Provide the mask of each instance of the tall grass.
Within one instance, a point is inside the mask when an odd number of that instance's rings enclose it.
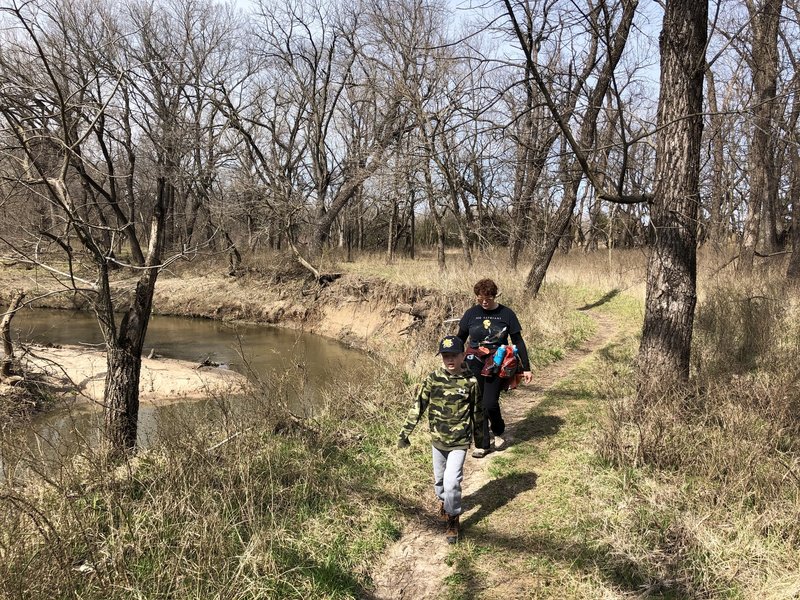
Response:
[[[756,598],[791,597],[800,589],[800,578],[796,569],[800,536],[800,391],[797,358],[800,354],[800,311],[794,290],[787,286],[780,272],[766,270],[753,277],[707,268],[701,281],[703,293],[695,318],[691,389],[649,398],[637,398],[630,366],[638,337],[632,332],[627,343],[610,351],[603,392],[609,403],[608,416],[597,437],[599,455],[626,474],[637,509],[623,512],[619,529],[612,534],[622,544],[689,597],[707,598],[728,597]]]
[[[392,443],[399,418],[386,402],[403,394],[400,374],[386,366],[374,377],[339,385],[313,421],[298,421],[275,407],[274,399],[287,392],[274,384],[253,391],[247,400],[219,397],[193,416],[174,415],[160,441],[119,468],[107,464],[89,448],[54,471],[42,472],[35,466],[26,478],[4,480],[0,489],[0,596],[11,598],[355,598],[365,588],[370,560],[399,531],[398,508],[409,504],[422,479],[413,460],[395,457]]]
[[[175,414],[160,441],[121,467],[112,467],[90,449],[56,470],[0,482],[0,594],[6,597],[157,598],[357,598],[369,588],[369,568],[386,544],[399,534],[404,515],[418,511],[428,494],[430,472],[424,431],[414,438],[414,453],[398,453],[392,445],[416,384],[436,363],[435,338],[454,331],[454,322],[472,302],[471,286],[481,277],[493,277],[502,289],[500,300],[518,312],[535,368],[557,359],[588,336],[595,325],[572,309],[592,305],[615,316],[626,335],[601,351],[603,363],[595,382],[582,382],[606,404],[606,416],[597,430],[594,447],[602,467],[612,469],[620,488],[616,503],[588,535],[622,563],[657,576],[641,593],[674,598],[789,598],[799,590],[800,526],[800,396],[796,356],[800,355],[800,305],[777,271],[755,278],[737,276],[725,255],[701,251],[700,301],[695,321],[691,390],[641,401],[636,398],[634,365],[644,292],[644,255],[639,251],[557,254],[542,292],[533,300],[524,290],[524,272],[508,272],[503,253],[483,253],[470,268],[456,255],[448,255],[448,271],[439,274],[430,258],[386,264],[382,256],[364,257],[336,268],[393,284],[377,292],[399,301],[399,290],[414,290],[415,297],[430,293],[431,318],[402,339],[384,336],[374,377],[352,372],[332,382],[311,419],[295,420],[278,403],[301,378],[254,385],[247,403],[222,395],[192,417]],[[262,259],[272,287],[263,294],[278,297],[281,289],[302,292],[293,263]],[[3,459],[23,455],[10,433],[3,433]],[[197,302],[189,290],[180,302]],[[578,490],[562,490],[567,502]]]

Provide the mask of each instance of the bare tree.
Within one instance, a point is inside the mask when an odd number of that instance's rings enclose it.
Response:
[[[642,377],[642,394],[654,389],[665,390],[689,380],[689,364],[696,293],[696,246],[699,197],[700,147],[702,139],[703,84],[707,35],[708,4],[706,0],[667,0],[660,39],[661,70],[656,159],[656,186],[650,208],[650,217],[655,237],[648,261],[644,323],[638,361]]]
[[[534,61],[534,49],[531,45],[531,35],[521,27],[511,4],[505,0],[506,9],[523,50],[529,70],[561,130],[569,139],[572,150],[580,149],[562,172],[568,179],[564,185],[563,196],[543,243],[536,253],[531,270],[526,280],[526,288],[534,296],[538,293],[553,255],[569,225],[577,202],[578,192],[584,172],[591,169],[587,157],[595,146],[598,116],[625,46],[638,2],[634,0],[622,2],[619,20],[614,29],[614,12],[604,2],[595,7],[589,2],[589,37],[591,41],[583,69],[577,77],[576,91],[584,87],[590,76],[594,76],[596,80],[587,100],[586,110],[582,117],[578,140],[574,140],[568,130],[567,122],[571,115],[562,113],[552,100],[552,94],[545,84]],[[601,43],[606,50],[600,71],[594,72],[598,61],[597,50]],[[592,181],[600,189],[597,175]]]
[[[115,455],[133,450],[137,435],[141,357],[159,271],[179,256],[166,257],[165,245],[166,227],[174,206],[176,183],[185,149],[183,139],[189,57],[181,50],[189,45],[174,37],[179,33],[189,39],[198,31],[179,26],[173,10],[179,5],[128,4],[127,13],[117,12],[98,2],[42,0],[3,8],[5,15],[16,23],[16,34],[9,34],[0,62],[4,85],[0,94],[0,115],[16,143],[3,148],[18,206],[34,203],[48,218],[22,219],[2,240],[16,259],[36,266],[50,275],[54,287],[83,296],[97,316],[108,349],[104,399],[106,436]]]
[[[552,118],[543,97],[532,76],[530,64],[539,64],[542,41],[549,35],[557,33],[549,30],[554,27],[547,17],[550,4],[546,2],[542,9],[543,13],[537,29],[533,7],[524,6],[518,21],[519,32],[525,47],[530,49],[530,60],[525,62],[520,85],[514,85],[502,96],[509,105],[511,123],[509,130],[514,147],[513,180],[514,184],[511,200],[511,218],[509,234],[509,264],[513,271],[517,269],[521,252],[530,238],[535,206],[534,198],[541,181],[541,177],[559,134],[558,126]],[[565,97],[559,110],[563,114],[569,114],[574,108],[581,82],[575,82]],[[549,56],[549,63],[543,66],[551,73],[555,72],[559,55],[552,52]],[[518,89],[522,91],[519,98],[514,92]]]
[[[753,120],[748,169],[750,197],[741,258],[742,267],[751,269],[763,222],[769,247],[774,251],[778,246],[775,214],[778,190],[778,177],[776,161],[776,139],[775,134],[777,81],[778,77],[778,31],[783,0],[745,0],[752,28],[750,52],[745,55],[752,74],[753,95],[752,104]]]
[[[308,254],[313,261],[322,254],[334,224],[343,210],[358,193],[363,183],[385,163],[389,148],[401,138],[407,128],[405,116],[395,91],[396,80],[405,76],[408,66],[385,61],[387,55],[392,57],[390,42],[375,25],[384,11],[379,7],[357,7],[347,10],[337,4],[290,2],[283,6],[261,3],[252,26],[254,65],[237,90],[223,89],[223,109],[241,138],[255,173],[264,185],[266,206],[282,223],[304,221],[308,224]]]

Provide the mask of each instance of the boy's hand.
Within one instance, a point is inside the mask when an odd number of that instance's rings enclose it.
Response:
[[[403,449],[407,448],[410,446],[410,442],[408,438],[404,436],[402,436],[398,439],[397,446],[398,448]]]

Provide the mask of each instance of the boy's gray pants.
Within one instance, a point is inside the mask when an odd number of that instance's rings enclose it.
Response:
[[[432,447],[432,451],[434,478],[434,487],[436,495],[439,499],[444,501],[444,510],[450,517],[462,514],[461,499],[461,483],[463,479],[463,467],[466,456],[466,449],[457,449],[446,451]]]

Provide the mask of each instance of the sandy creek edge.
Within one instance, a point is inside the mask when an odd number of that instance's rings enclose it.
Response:
[[[237,278],[206,273],[160,277],[154,300],[154,314],[243,322],[297,329],[326,337],[365,351],[379,351],[388,358],[401,357],[408,345],[415,343],[414,336],[409,336],[409,327],[423,329],[431,323],[435,329],[446,315],[448,299],[424,289],[394,285],[379,279],[346,275],[322,289],[310,287],[298,280],[277,284],[251,273]],[[143,403],[158,404],[208,397],[217,388],[246,384],[245,377],[232,371],[202,367],[190,362],[171,359],[149,359],[143,357],[139,399]],[[45,373],[48,381],[56,390],[66,393],[71,389],[88,401],[102,400],[106,368],[104,352],[79,346],[65,345],[57,348],[30,345],[30,353],[15,353],[29,367]],[[0,275],[0,306],[6,306],[14,289],[25,289],[31,298],[46,292],[29,270],[8,270]],[[85,311],[87,307],[80,296],[48,296],[34,303],[36,307]],[[418,304],[423,301],[433,308],[428,323],[396,309],[398,305]],[[0,398],[10,392],[9,387],[0,383]]]

